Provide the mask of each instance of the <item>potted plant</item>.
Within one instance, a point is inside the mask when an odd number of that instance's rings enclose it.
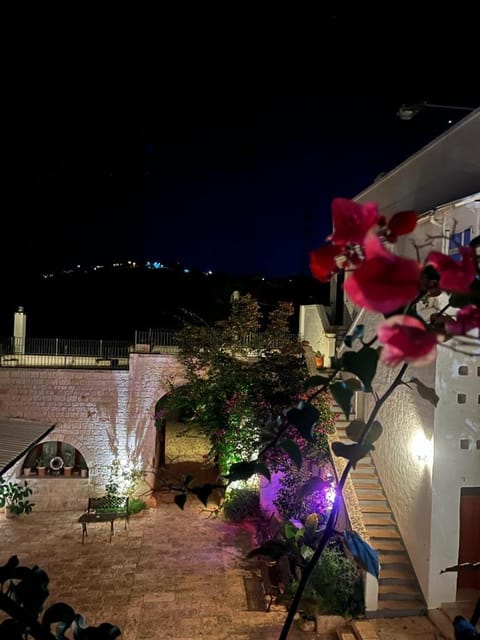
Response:
[[[317,368],[323,368],[324,364],[324,354],[318,350],[314,352],[315,360],[315,364]]]
[[[72,451],[67,451],[63,454],[64,468],[64,476],[69,477],[73,476],[72,475],[73,467],[73,460],[74,456]]]
[[[37,457],[36,463],[38,472],[38,476],[45,476],[48,463],[49,463],[49,458],[46,454],[42,454],[38,459]]]
[[[88,475],[88,468],[84,459],[82,458],[80,461],[79,465],[80,467],[80,473],[82,478],[86,478]]]
[[[24,481],[23,485],[13,482],[6,482],[0,477],[0,507],[5,509],[5,513],[6,517],[12,517],[23,513],[30,514],[34,505],[27,498],[32,494],[32,490],[28,485],[27,481]]]

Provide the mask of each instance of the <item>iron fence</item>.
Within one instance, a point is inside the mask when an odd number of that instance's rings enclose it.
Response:
[[[129,348],[129,341],[67,339],[61,338],[23,338],[9,337],[0,341],[0,367],[19,367],[86,368],[128,368]]]

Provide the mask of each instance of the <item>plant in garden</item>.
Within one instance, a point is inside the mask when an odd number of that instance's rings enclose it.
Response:
[[[26,481],[21,484],[14,482],[6,482],[0,475],[0,508],[6,507],[11,514],[20,515],[23,513],[30,514],[35,503],[29,502],[29,497],[32,493],[32,490]]]
[[[115,460],[109,465],[108,470],[109,474],[105,490],[107,495],[117,496],[118,495],[132,496],[138,488],[142,480],[145,476],[145,471],[136,469],[132,467],[127,468],[122,466],[118,460]]]
[[[416,213],[401,211],[388,220],[380,216],[375,203],[363,205],[343,199],[333,201],[333,232],[329,239],[332,243],[310,253],[312,274],[323,282],[342,270],[349,272],[344,284],[344,291],[357,306],[389,316],[379,324],[376,335],[365,341],[362,326],[344,341],[349,348],[358,340],[361,349],[346,351],[335,364],[334,372],[328,377],[316,376],[307,383],[308,387],[315,390],[311,397],[328,388],[349,420],[354,392],[365,392],[374,394],[375,403],[367,421],[352,420],[346,430],[353,444],[333,443],[332,448],[335,454],[346,459],[347,463],[338,484],[337,493],[341,492],[352,467],[373,448],[383,429],[376,419],[381,408],[397,388],[403,385],[414,387],[423,397],[435,404],[438,400],[435,392],[416,378],[404,378],[409,364],[423,365],[435,358],[437,345],[452,340],[453,336],[461,335],[469,346],[480,337],[480,281],[473,247],[461,247],[459,262],[437,251],[430,251],[423,261],[404,258],[392,254],[385,244],[396,242],[399,236],[411,233],[416,225]],[[332,538],[339,507],[336,501],[321,539],[302,575],[279,640],[286,640],[294,616],[310,578],[328,542]],[[360,565],[378,577],[378,561],[372,549],[353,532],[345,532],[345,542]],[[398,373],[382,395],[377,395],[373,387],[378,361],[389,367],[400,366]],[[417,308],[417,303],[423,299],[438,296],[442,293],[448,294],[449,302],[429,318],[424,318]],[[292,416],[301,433],[319,419],[310,404],[303,404]],[[480,353],[478,342],[466,353],[473,355]],[[342,371],[351,375],[351,379],[342,379],[338,376]],[[372,347],[378,339],[380,347]]]
[[[248,488],[233,488],[227,495],[224,502],[223,507],[225,518],[233,522],[240,522],[248,518],[252,518],[259,517],[261,513],[260,508],[260,504],[258,491]]]

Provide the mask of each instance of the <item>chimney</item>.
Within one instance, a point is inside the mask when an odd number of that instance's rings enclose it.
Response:
[[[19,306],[17,311],[14,314],[14,330],[13,334],[14,340],[14,353],[19,354],[25,354],[26,324],[26,315],[24,312],[24,307]]]

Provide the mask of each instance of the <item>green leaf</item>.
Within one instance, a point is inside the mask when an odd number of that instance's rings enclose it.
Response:
[[[436,407],[439,401],[439,397],[433,388],[428,387],[417,378],[414,377],[409,381],[417,386],[417,390],[420,396],[428,401]]]
[[[300,434],[307,440],[311,441],[314,439],[313,432],[314,426],[316,425],[319,415],[318,410],[309,403],[305,403],[301,409],[295,408],[287,412],[287,418],[290,424],[296,427]]]
[[[232,464],[229,470],[227,477],[231,482],[241,480],[246,480],[257,473],[257,468],[258,464],[256,460],[252,461],[246,462],[241,462]]]
[[[312,477],[303,484],[297,488],[297,497],[301,499],[317,491],[319,491],[325,487],[330,487],[332,482],[324,481],[318,477]]]
[[[300,471],[302,464],[302,454],[300,449],[298,445],[292,440],[287,440],[280,442],[278,446],[284,450],[292,461],[293,461]]]
[[[346,427],[346,435],[352,440],[358,443],[364,434],[367,425],[361,420],[354,420]],[[381,435],[383,430],[381,425],[378,421],[374,421],[371,426],[367,437],[364,444],[373,444]]]
[[[369,347],[363,347],[362,349],[356,352],[352,351],[344,353],[342,360],[343,366],[345,370],[355,374],[363,383],[367,391],[371,391],[371,384],[376,372],[379,355],[376,349]]]
[[[330,390],[335,400],[341,407],[348,421],[351,411],[351,403],[353,395],[353,391],[347,386],[345,382],[340,381],[331,385]]]
[[[207,506],[209,498],[212,492],[215,487],[211,484],[206,484],[201,486],[190,489],[191,493],[197,496],[204,506]]]
[[[351,390],[355,392],[356,391],[364,391],[364,387],[362,383],[356,378],[351,378],[344,380],[344,384]]]
[[[480,303],[480,279],[476,278],[470,286],[470,290],[469,293],[453,293],[450,295],[449,302],[452,307],[459,308],[466,306],[470,304],[474,304],[478,306]]]
[[[187,499],[187,495],[183,493],[175,495],[174,500],[178,507],[183,510]]]
[[[306,381],[304,386],[305,390],[312,388],[321,386],[325,386],[329,384],[330,380],[328,377],[317,375],[311,377]]]
[[[298,529],[294,524],[290,522],[286,522],[283,527],[283,533],[286,539],[288,540],[293,539],[295,538],[298,531]]]
[[[371,449],[372,449],[373,445],[369,444],[352,444],[348,445],[341,442],[333,442],[332,445],[332,450],[338,457],[342,457],[348,459],[352,464],[353,468],[355,468],[357,462],[368,454]]]
[[[271,475],[270,471],[265,463],[260,463],[255,464],[255,473],[261,474],[263,476],[269,481],[271,481]]]

